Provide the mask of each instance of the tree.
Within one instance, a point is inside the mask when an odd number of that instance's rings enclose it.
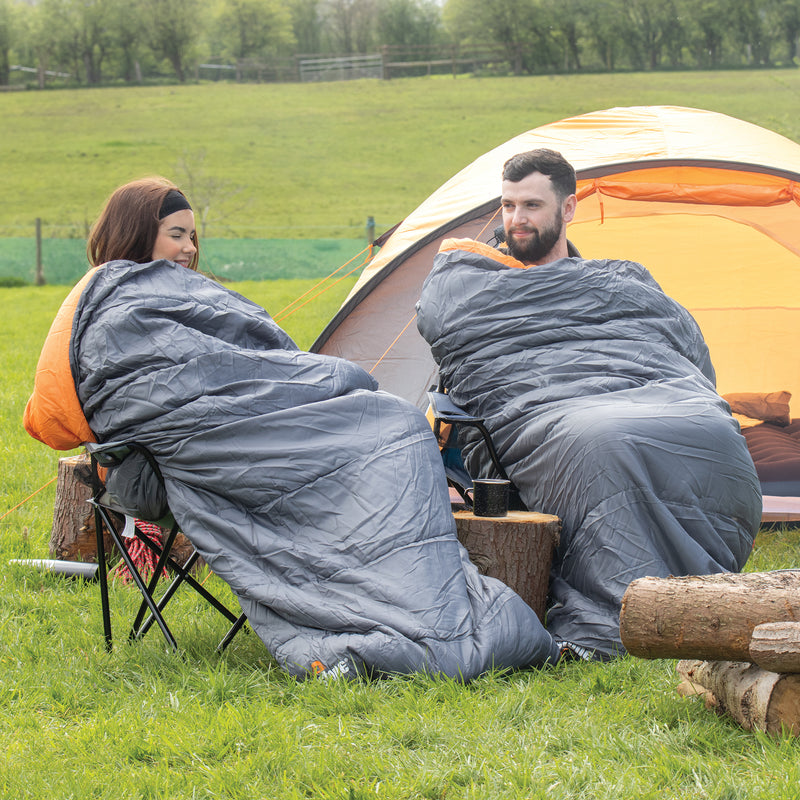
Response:
[[[626,30],[631,25],[624,12],[624,0],[593,0],[584,7],[585,13],[584,17],[588,39],[592,44],[604,68],[608,71],[614,71],[623,50],[623,43],[627,35]]]
[[[551,28],[563,52],[563,69],[568,70],[573,69],[581,71],[581,52],[580,41],[582,37],[583,22],[585,18],[587,9],[585,0],[548,0],[547,7],[551,21]]]
[[[798,56],[798,39],[800,39],[800,0],[775,0],[774,12],[788,50],[788,60],[794,62]]]
[[[106,0],[44,0],[37,9],[41,16],[39,30],[40,36],[47,40],[57,61],[75,75],[78,80],[82,80],[91,85],[98,85],[102,80],[102,65],[111,44],[107,23],[109,9]]]
[[[376,0],[325,0],[322,7],[322,15],[325,22],[325,30],[328,35],[332,52],[344,54],[367,53],[374,43],[375,4]]]
[[[0,0],[0,85],[8,85],[10,77],[10,53],[17,35],[15,13],[15,7],[11,4],[10,0]]]
[[[625,40],[634,67],[641,69],[655,69],[659,66],[663,50],[669,46],[672,40],[678,33],[680,24],[673,0],[627,0],[625,4],[628,19],[631,24],[629,35]]]
[[[320,53],[322,48],[322,34],[323,22],[320,8],[321,4],[320,0],[291,0],[289,6],[292,19],[293,32],[297,43],[297,52],[301,54],[311,54]]]
[[[279,0],[224,0],[216,17],[218,34],[224,45],[224,49],[236,59],[240,59],[269,56],[282,48],[287,48],[294,44],[291,13]]]
[[[723,54],[723,47],[729,23],[729,0],[682,0],[681,15],[684,20],[687,44],[693,53],[697,65],[715,68],[721,65]]]
[[[141,83],[143,79],[143,71],[142,62],[151,67],[154,56],[149,46],[148,22],[145,11],[141,3],[132,3],[128,0],[105,0],[109,10],[107,25],[111,43],[109,58],[115,68],[115,74],[129,83]]]
[[[167,60],[172,67],[180,83],[186,81],[186,69],[198,44],[202,29],[200,0],[141,0],[150,46],[157,55]]]
[[[533,72],[538,67],[552,67],[558,64],[557,51],[550,33],[546,11],[537,0],[498,0],[491,4],[478,0],[448,0],[444,9],[446,25],[454,39],[459,42],[492,43],[502,47],[514,74],[518,75],[524,72]]]
[[[766,33],[765,27],[766,17],[766,8],[763,0],[738,0],[732,4],[729,25],[734,41],[737,45],[745,63],[750,64],[766,65],[770,63],[770,57],[771,43]]]
[[[38,72],[38,82],[39,88],[44,88],[48,70],[52,67],[60,67],[66,70],[70,69],[71,60],[65,60],[60,33],[59,26],[52,24],[47,2],[31,7],[27,15],[28,39],[31,54],[35,60]]]
[[[410,47],[411,46],[430,46],[440,41],[443,34],[440,8],[429,0],[383,0],[378,9],[377,25],[378,37],[381,44]]]

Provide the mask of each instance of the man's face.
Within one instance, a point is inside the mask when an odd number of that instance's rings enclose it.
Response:
[[[564,217],[562,204],[554,191],[549,177],[535,171],[518,182],[503,181],[501,202],[503,223],[509,252],[513,257],[525,264],[545,263],[564,232]]]

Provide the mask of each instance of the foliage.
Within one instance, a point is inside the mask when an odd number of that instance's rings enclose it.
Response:
[[[141,22],[154,53],[170,63],[179,82],[184,82],[187,77],[187,72],[203,31],[202,25],[203,17],[201,13],[202,7],[199,0],[140,0],[142,7]]]
[[[439,6],[432,0],[385,0],[377,7],[377,28],[378,40],[384,45],[413,48],[436,45],[443,39],[442,23]]]
[[[36,3],[0,0],[0,84],[22,83],[26,76],[9,72],[12,57],[30,69],[38,69],[37,85],[92,85],[121,81],[132,83],[191,80],[210,59],[225,77],[235,73],[237,80],[299,80],[294,55],[344,55],[378,53],[384,45],[407,50],[400,60],[438,61],[451,46],[474,54],[491,45],[504,55],[491,65],[496,72],[531,73],[574,71],[795,65],[800,29],[800,0],[495,0],[491,3],[477,0],[319,0],[218,0],[210,6],[195,0],[40,0]]]
[[[12,45],[18,37],[15,25],[16,6],[12,4],[12,0],[0,0],[0,85],[8,85],[10,76],[10,53]]]
[[[212,29],[212,37],[217,37],[221,45],[213,51],[234,59],[259,58],[268,58],[290,48],[295,43],[290,10],[279,0],[227,0],[219,6],[215,17],[216,23]]]
[[[0,424],[5,432],[0,493],[0,621],[0,797],[24,800],[116,800],[357,798],[487,800],[610,798],[617,800],[793,800],[800,777],[797,740],[748,733],[705,709],[701,702],[678,697],[673,662],[625,658],[609,664],[572,663],[553,669],[488,674],[469,685],[422,675],[371,682],[299,682],[280,672],[257,637],[243,631],[222,656],[214,651],[228,624],[187,589],[175,596],[167,615],[184,650],[179,657],[166,652],[156,630],[137,644],[124,644],[125,623],[136,610],[132,588],[115,582],[110,593],[116,645],[110,654],[103,648],[98,586],[43,573],[9,560],[46,557],[54,494],[53,485],[6,513],[54,475],[58,455],[26,436],[19,423],[42,340],[67,289],[50,286],[0,290]],[[779,530],[760,534],[749,569],[794,567],[800,555],[800,531]],[[308,287],[276,281],[233,286],[274,312]],[[294,337],[306,344],[337,305],[333,301],[305,333],[284,323]],[[229,591],[214,576],[201,575],[206,587],[231,602]]]

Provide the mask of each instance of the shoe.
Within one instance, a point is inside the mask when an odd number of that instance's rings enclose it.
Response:
[[[594,660],[594,656],[593,652],[572,642],[561,640],[556,640],[556,643],[559,648],[559,662],[564,661],[590,661]]]

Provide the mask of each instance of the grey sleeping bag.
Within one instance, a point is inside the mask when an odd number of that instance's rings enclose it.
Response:
[[[388,674],[425,670],[467,680],[490,668],[540,664],[557,656],[557,647],[529,607],[501,582],[480,576],[457,539],[439,452],[424,414],[406,402],[379,390],[367,372],[344,360],[301,352],[263,309],[205,277],[165,261],[142,265],[115,261],[98,270],[81,295],[73,322],[70,361],[84,415],[99,441],[133,440],[151,449],[165,477],[169,505],[183,530],[213,570],[230,584],[250,622],[282,667],[294,674]],[[124,494],[111,472],[108,485]]]
[[[551,575],[551,604],[545,624],[553,635],[593,649],[601,656],[622,652],[618,621],[621,598],[630,581],[638,577],[701,574],[740,570],[747,560],[760,519],[761,501],[757,476],[740,430],[714,387],[714,373],[702,335],[690,314],[665,294],[642,265],[624,261],[586,261],[572,257],[525,270],[507,266],[486,247],[473,252],[454,241],[438,255],[418,303],[418,328],[429,344],[454,403],[487,420],[502,461],[528,508],[559,515],[563,532]],[[476,435],[467,433],[463,452],[472,475],[490,475],[490,461]]]

